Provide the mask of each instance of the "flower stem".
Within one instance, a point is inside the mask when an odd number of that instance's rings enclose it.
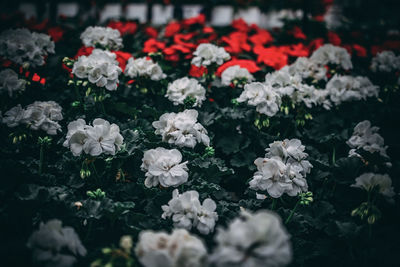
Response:
[[[300,200],[298,200],[296,204],[292,210],[290,214],[287,219],[286,218],[285,224],[288,224],[292,218],[300,202]]]
[[[96,168],[94,162],[91,162],[90,164],[94,172],[96,177],[96,180],[99,184],[100,182],[100,177],[99,176]]]
[[[336,156],[335,153],[336,155],[336,150],[334,146],[333,148],[332,157],[332,164],[334,165],[336,161]]]
[[[275,198],[272,200],[271,207],[271,208],[269,209],[274,210],[276,205],[277,199]]]
[[[41,143],[40,148],[40,153],[39,168],[38,173],[39,171],[39,175],[42,175],[43,166],[44,156],[44,143]]]

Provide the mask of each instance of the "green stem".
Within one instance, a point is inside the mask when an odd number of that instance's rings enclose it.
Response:
[[[335,147],[333,147],[332,158],[332,164],[334,165],[336,160],[335,157],[336,157],[335,153],[336,155],[336,151]]]
[[[300,200],[298,200],[295,206],[292,210],[290,214],[287,219],[286,218],[285,224],[288,224],[292,218],[300,202]]]
[[[44,145],[43,142],[40,146],[40,155],[39,168],[38,172],[39,170],[39,175],[42,175],[43,166],[44,156]]]
[[[79,101],[81,101],[81,97],[77,86],[75,84],[74,86],[74,90],[77,98],[77,101],[81,102]]]
[[[99,176],[96,168],[94,162],[91,162],[91,166],[95,174],[97,183],[100,183],[100,177]]]
[[[105,115],[106,115],[105,107],[104,106],[103,101],[99,101],[102,113]]]
[[[276,205],[277,199],[275,198],[272,200],[271,207],[271,208],[269,209],[274,210]]]

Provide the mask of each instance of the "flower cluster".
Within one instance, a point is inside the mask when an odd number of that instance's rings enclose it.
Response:
[[[50,135],[56,135],[57,131],[61,131],[61,127],[58,122],[63,119],[62,113],[62,109],[60,105],[53,101],[42,102],[40,101],[36,101],[29,105],[24,109],[19,105],[15,106],[5,113],[2,122],[6,124],[9,127],[15,127],[19,125],[27,125],[30,129],[37,130],[41,129]]]
[[[164,232],[142,231],[139,235],[139,240],[136,246],[135,251],[136,255],[143,266],[148,267],[205,267],[208,265],[207,260],[207,251],[202,241],[196,237],[190,234],[184,229],[175,229],[170,235]]]
[[[243,68],[237,65],[229,67],[222,72],[221,77],[221,81],[222,85],[228,86],[236,81],[252,82],[254,79],[253,75],[245,68]]]
[[[384,175],[373,173],[365,173],[355,179],[356,183],[351,185],[353,187],[359,188],[363,189],[368,192],[377,188],[378,192],[382,195],[390,200],[395,194],[394,189],[392,186],[392,181],[388,174],[384,174]]]
[[[94,49],[91,55],[87,56],[80,56],[77,61],[75,61],[72,69],[72,73],[77,77],[81,79],[88,79],[92,83],[99,87],[104,87],[108,90],[112,91],[117,89],[118,83],[119,82],[118,77],[122,71],[118,64],[115,54],[110,52],[98,49]]]
[[[171,144],[174,144],[180,147],[187,147],[194,148],[197,143],[202,143],[206,146],[209,146],[210,140],[207,134],[207,130],[199,123],[197,122],[198,112],[193,109],[189,109],[182,112],[176,113],[166,113],[160,116],[159,120],[152,123],[153,127],[156,129],[155,133],[162,136],[162,140]]]
[[[319,48],[311,55],[310,59],[314,62],[321,65],[329,65],[333,64],[339,66],[345,70],[348,70],[353,68],[350,55],[345,48],[340,47],[332,45],[333,44],[325,44]]]
[[[120,150],[123,143],[123,138],[121,134],[118,125],[109,123],[109,122],[103,119],[98,118],[93,121],[92,125],[86,125],[85,120],[79,119],[68,124],[68,130],[66,138],[63,144],[64,146],[70,149],[74,156],[80,156],[83,152],[92,156],[98,156],[102,154],[109,155],[113,155]]]
[[[281,98],[279,94],[266,85],[262,83],[258,82],[253,82],[244,86],[244,90],[236,101],[241,102],[246,102],[247,100],[248,105],[256,106],[257,112],[264,114],[271,117],[275,115],[279,110],[281,103]]]
[[[45,64],[45,57],[50,53],[54,53],[55,46],[49,35],[41,33],[31,32],[27,29],[24,28],[20,29],[12,29],[4,31],[0,35],[0,56],[10,60],[20,65],[34,67],[41,66]]]
[[[230,59],[230,55],[227,53],[223,47],[219,47],[215,45],[208,43],[203,43],[198,46],[196,50],[193,54],[194,56],[191,62],[194,65],[198,67],[203,66],[207,67],[208,66],[212,64],[215,64],[220,65],[225,61]]]
[[[187,191],[179,195],[178,189],[175,189],[172,194],[172,198],[167,205],[162,206],[163,211],[162,218],[172,217],[174,223],[174,227],[190,230],[195,226],[199,232],[206,235],[214,230],[216,220],[218,220],[218,214],[215,212],[216,208],[216,203],[210,198],[205,199],[201,205],[199,199],[199,193],[196,191]]]
[[[37,231],[33,232],[26,245],[32,250],[33,261],[40,266],[73,266],[76,262],[78,257],[82,257],[86,255],[87,251],[81,242],[78,235],[72,227],[63,227],[62,222],[56,219],[53,219],[44,224],[42,223]]]
[[[217,267],[225,267],[230,266],[234,267],[247,266],[255,267],[272,266],[278,267],[285,266],[290,263],[292,256],[292,252],[289,235],[282,224],[280,218],[274,213],[262,210],[253,214],[246,211],[242,211],[241,217],[235,219],[229,224],[227,230],[219,228],[215,239],[218,245],[209,260]]]
[[[144,183],[147,188],[158,186],[159,184],[163,187],[176,187],[184,183],[188,180],[188,174],[187,161],[182,162],[182,154],[176,149],[172,149],[170,150],[160,147],[148,150],[144,153],[142,161],[141,169],[146,172],[146,178]]]
[[[165,96],[171,101],[172,101],[174,105],[184,104],[184,103],[187,98],[191,98],[195,100],[194,105],[192,106],[199,107],[203,104],[201,103],[207,98],[205,97],[206,91],[205,89],[196,79],[185,77],[176,80],[169,84],[167,91]]]
[[[361,157],[357,152],[357,150],[362,149],[370,153],[375,153],[375,152],[379,153],[382,157],[389,158],[386,151],[388,146],[384,146],[384,140],[382,136],[378,133],[379,127],[371,127],[371,121],[365,120],[366,121],[359,122],[355,127],[352,135],[346,143],[350,146],[351,150],[349,152],[349,156],[356,156]]]
[[[153,62],[152,60],[145,57],[141,57],[143,58],[136,58],[138,59],[130,58],[129,58],[128,62],[125,68],[124,74],[129,77],[131,78],[142,77],[146,77],[154,81],[158,81],[162,79],[166,78],[166,76],[163,72],[161,68],[158,64]]]
[[[257,158],[254,163],[257,167],[257,171],[250,182],[250,188],[256,190],[267,191],[270,196],[277,199],[285,193],[291,196],[295,196],[302,192],[306,192],[308,188],[307,182],[305,178],[308,173],[310,173],[312,166],[310,162],[306,159],[308,155],[304,152],[305,148],[298,139],[285,140],[283,141],[276,141],[270,144],[266,150],[267,152],[264,158]]]
[[[91,26],[87,28],[82,33],[80,37],[83,43],[87,47],[96,47],[111,50],[118,50],[123,47],[121,35],[119,31],[108,27]]]
[[[379,53],[372,59],[371,66],[371,70],[374,72],[389,72],[396,71],[400,70],[400,56],[396,56],[393,51],[383,51]]]
[[[12,97],[15,93],[26,90],[25,89],[25,87],[27,82],[23,79],[19,79],[18,74],[14,71],[11,69],[5,69],[1,71],[0,72],[0,91],[2,91],[7,92],[10,97]]]

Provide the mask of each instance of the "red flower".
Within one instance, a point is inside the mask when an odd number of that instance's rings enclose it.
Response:
[[[294,38],[299,39],[304,39],[304,40],[308,38],[306,36],[300,27],[298,26],[294,26],[292,30],[288,32],[290,33],[288,34],[291,34]]]
[[[332,44],[336,46],[340,46],[342,42],[341,39],[338,34],[337,34],[333,32],[329,31],[328,34],[328,41]]]
[[[187,34],[176,34],[174,37],[174,43],[177,45],[179,45],[192,50],[196,49],[197,45],[192,43],[188,43],[184,41],[186,41],[192,40],[195,35],[195,33],[189,33]]]
[[[257,33],[251,36],[249,39],[254,45],[264,45],[272,42],[273,41],[273,37],[271,35],[267,30],[259,29]]]
[[[324,43],[324,39],[322,38],[318,38],[313,40],[309,43],[308,47],[309,53],[310,53],[322,46]]]
[[[242,68],[246,68],[250,73],[254,73],[260,70],[260,69],[257,65],[253,60],[237,59],[233,59],[223,64],[217,69],[216,74],[217,76],[221,76],[222,72],[228,68],[232,66],[238,65]]]
[[[93,47],[88,47],[82,46],[78,51],[76,55],[75,54],[74,59],[76,59],[80,56],[87,56],[91,54],[94,49]]]
[[[263,63],[277,70],[280,69],[288,64],[288,55],[281,50],[285,50],[284,49],[274,46],[266,48],[262,47],[263,46],[259,46],[254,48],[254,54],[255,52],[258,56],[257,61],[259,63]]]
[[[33,73],[35,74],[32,76],[32,81],[37,82],[39,82],[41,78],[37,73]]]
[[[174,35],[180,31],[181,30],[181,26],[179,22],[177,22],[171,21],[165,28],[165,32],[164,36],[166,37],[170,37]]]
[[[152,38],[145,41],[143,50],[142,51],[146,53],[150,53],[159,51],[164,49],[165,47],[165,43],[155,40],[157,39]]]
[[[299,44],[295,44],[283,46],[280,47],[281,51],[285,53],[290,56],[295,57],[308,57],[309,55],[309,49],[302,43],[297,43]]]
[[[249,52],[251,49],[250,45],[247,42],[247,34],[243,32],[234,32],[227,36],[223,36],[220,40],[224,42],[229,45],[224,47],[226,51],[230,53],[237,54],[241,53],[243,50]]]
[[[158,34],[157,30],[154,28],[149,26],[145,28],[145,33],[151,38],[157,38]]]
[[[126,66],[127,62],[132,56],[130,53],[121,51],[111,51],[117,56],[116,59],[119,63],[120,68],[124,71]]]
[[[65,32],[61,27],[57,26],[56,27],[52,27],[47,30],[47,33],[50,35],[54,42],[57,42],[61,40]]]
[[[235,30],[244,32],[248,32],[249,31],[249,27],[247,23],[241,18],[237,19],[232,21],[232,26]]]
[[[203,66],[198,67],[194,65],[191,65],[191,67],[189,71],[189,75],[193,77],[199,77],[197,78],[204,76],[202,75],[208,72],[207,68],[206,68]]]
[[[187,28],[195,24],[205,25],[206,18],[204,14],[199,14],[198,16],[186,19],[185,18],[182,22],[182,25],[186,28]]]
[[[133,22],[128,22],[114,21],[110,21],[107,26],[111,28],[116,29],[122,34],[120,35],[130,34],[134,34],[137,30],[138,26],[137,23]]]
[[[352,47],[358,57],[365,57],[367,56],[367,52],[366,48],[362,46],[357,44],[353,44],[353,47]]]

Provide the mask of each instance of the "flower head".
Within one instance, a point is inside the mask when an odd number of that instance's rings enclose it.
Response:
[[[195,52],[193,53],[194,57],[191,62],[192,64],[198,66],[196,67],[204,66],[206,67],[214,63],[215,64],[220,65],[225,61],[229,60],[230,59],[230,55],[226,52],[224,48],[216,46],[212,44],[208,43],[201,43],[197,48]]]
[[[158,64],[153,62],[151,59],[147,59],[146,57],[142,57],[142,58],[133,59],[135,58],[129,58],[129,59],[124,72],[126,76],[129,76],[130,78],[143,77],[147,77],[151,79],[151,80],[158,81],[162,79],[166,78],[166,76],[163,72],[161,68]]]
[[[93,26],[89,26],[81,35],[80,37],[83,43],[87,47],[99,47],[110,50],[118,50],[123,47],[121,35],[119,31],[115,29],[108,27]]]
[[[168,88],[165,96],[171,101],[172,101],[174,105],[184,104],[185,99],[189,97],[195,100],[194,106],[201,106],[202,102],[207,98],[205,97],[206,91],[205,89],[196,79],[185,77],[176,80],[168,85]]]

